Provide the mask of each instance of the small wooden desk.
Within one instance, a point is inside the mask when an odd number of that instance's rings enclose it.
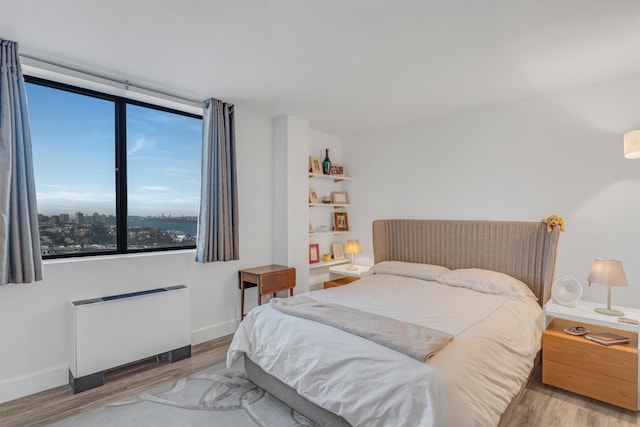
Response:
[[[241,290],[241,321],[244,317],[244,294],[245,288],[250,287],[257,286],[258,292],[258,305],[261,305],[262,296],[272,294],[274,297],[277,291],[289,290],[289,295],[293,297],[293,289],[296,285],[296,277],[295,268],[278,265],[267,265],[258,267],[239,270],[239,286]]]

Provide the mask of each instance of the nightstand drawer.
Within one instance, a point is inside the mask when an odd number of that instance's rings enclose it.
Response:
[[[325,281],[324,284],[324,289],[341,286],[345,285],[354,281],[360,280],[356,277],[343,277],[329,281]]]
[[[620,344],[611,346],[606,346],[592,342],[582,337],[575,337],[558,331],[545,331],[543,335],[543,360],[551,361],[589,371],[596,371],[605,376],[624,380],[637,379],[637,349],[628,349],[629,345]]]
[[[591,371],[559,363],[545,358],[543,361],[543,374],[542,379],[543,383],[558,387],[573,392],[618,406],[635,411],[637,406],[637,390],[635,374],[628,373],[629,377],[629,381],[617,378],[604,374],[599,371]]]

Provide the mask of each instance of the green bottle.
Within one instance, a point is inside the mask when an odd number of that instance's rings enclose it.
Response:
[[[328,149],[325,149],[325,157],[322,163],[323,173],[328,175],[329,173],[330,175],[331,162],[329,158]]]

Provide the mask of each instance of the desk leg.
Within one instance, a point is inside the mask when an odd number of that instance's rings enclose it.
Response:
[[[245,294],[244,296],[245,289],[245,285],[243,280],[240,280],[241,284],[240,289],[241,287],[241,320],[245,319],[244,318],[244,304]]]

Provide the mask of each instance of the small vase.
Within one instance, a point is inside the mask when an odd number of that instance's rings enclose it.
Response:
[[[328,175],[330,174],[331,162],[329,158],[328,149],[325,149],[325,157],[322,163],[323,173]]]

